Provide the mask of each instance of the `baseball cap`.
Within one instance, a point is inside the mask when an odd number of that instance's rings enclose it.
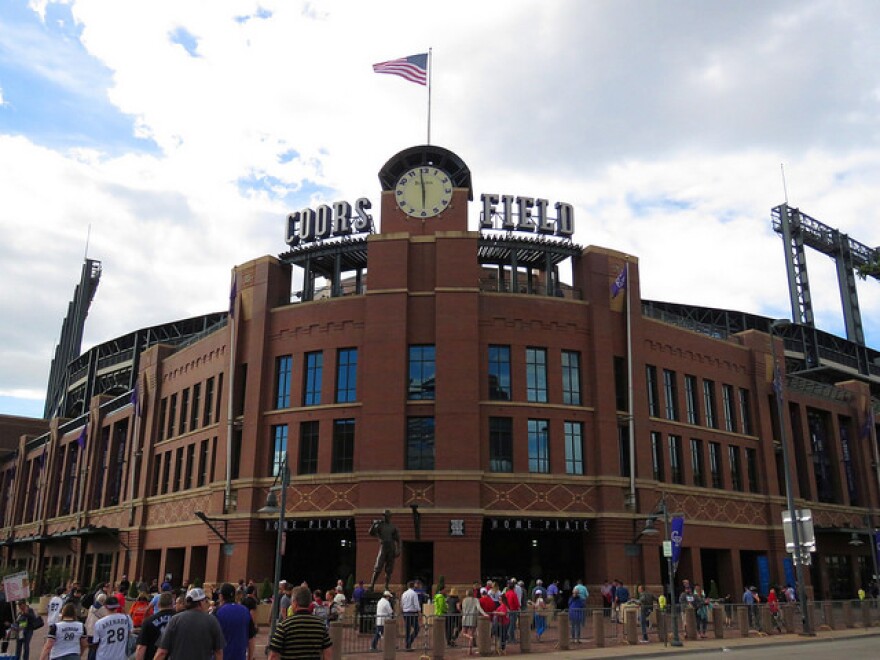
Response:
[[[104,601],[104,607],[109,610],[113,610],[118,609],[120,605],[119,601],[116,597],[112,595],[107,597]]]
[[[385,590],[383,595],[389,597],[393,597],[393,593],[387,590]]]
[[[487,594],[488,592],[488,590],[484,587],[480,589],[480,593],[483,594]]]
[[[205,592],[200,588],[193,588],[188,591],[186,595],[186,600],[192,602],[196,602],[204,600],[206,597]]]

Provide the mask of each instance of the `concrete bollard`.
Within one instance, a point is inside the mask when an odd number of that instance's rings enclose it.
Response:
[[[343,623],[338,621],[330,622],[329,631],[329,635],[332,643],[331,652],[333,660],[341,660],[342,656],[342,651]]]
[[[833,630],[837,628],[834,621],[833,608],[833,603],[827,600],[823,602],[823,611],[825,619],[826,624],[829,628]]]
[[[384,625],[384,634],[382,639],[383,651],[383,660],[393,660],[396,655],[396,644],[398,636],[398,619],[386,619]]]
[[[769,607],[762,605],[759,609],[759,615],[761,623],[761,630],[769,635],[774,628],[772,617]]]
[[[624,620],[624,631],[626,642],[631,645],[636,645],[638,641],[637,623],[636,610],[631,610],[626,613]]]
[[[657,629],[660,641],[664,643],[664,645],[668,643],[670,634],[671,632],[669,616],[668,612],[664,611],[657,611]]]
[[[477,623],[477,647],[478,651],[481,656],[486,656],[490,654],[492,650],[491,625],[489,618],[485,617],[480,617]]]
[[[711,610],[712,618],[712,623],[714,635],[716,639],[724,639],[724,618],[725,614],[722,606],[716,606]]]
[[[605,647],[605,619],[604,612],[600,610],[596,610],[592,612],[593,637],[596,647],[601,648]]]
[[[519,641],[521,653],[531,653],[532,623],[534,620],[534,608],[529,606],[521,611],[518,623]]]
[[[845,601],[840,605],[842,606],[843,624],[845,628],[854,628],[855,626],[853,615],[852,607],[852,603],[849,601]]]
[[[433,658],[443,658],[445,653],[446,643],[446,617],[442,615],[440,616],[434,616],[432,624],[431,641],[433,648]]]
[[[687,607],[685,610],[685,630],[687,639],[692,640],[697,639],[696,613],[695,609],[691,607]]]
[[[559,638],[559,650],[569,650],[571,645],[570,628],[569,616],[567,611],[561,611],[556,614],[557,626]]]
[[[870,609],[871,605],[871,601],[867,600],[862,600],[860,603],[861,615],[862,627],[867,628],[872,626]]]
[[[749,613],[747,607],[741,607],[736,609],[737,617],[737,622],[740,633],[741,636],[747,638],[749,635]]]
[[[795,633],[795,606],[791,603],[786,603],[782,608],[784,624],[787,633]]]

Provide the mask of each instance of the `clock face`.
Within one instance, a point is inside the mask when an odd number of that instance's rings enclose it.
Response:
[[[395,187],[395,198],[402,211],[411,217],[426,218],[437,216],[449,207],[452,197],[452,182],[448,174],[437,168],[430,166],[420,166],[409,170],[401,176]]]

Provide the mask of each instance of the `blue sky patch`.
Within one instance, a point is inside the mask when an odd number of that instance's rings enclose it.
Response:
[[[172,43],[182,46],[191,57],[200,57],[198,50],[198,39],[184,27],[178,27],[169,34],[169,38]]]
[[[94,148],[113,155],[134,151],[158,153],[154,142],[134,137],[134,118],[121,112],[110,103],[107,91],[112,85],[112,71],[88,53],[80,41],[81,27],[74,22],[67,5],[51,4],[47,6],[46,22],[28,8],[25,0],[0,3],[0,86],[4,103],[0,108],[0,132],[13,135],[26,135],[32,142],[50,148],[63,149],[77,147]]]

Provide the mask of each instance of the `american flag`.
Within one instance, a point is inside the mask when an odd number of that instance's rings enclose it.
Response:
[[[428,53],[423,53],[379,63],[373,65],[373,72],[380,73],[397,75],[409,81],[422,85],[427,85],[427,67]]]

